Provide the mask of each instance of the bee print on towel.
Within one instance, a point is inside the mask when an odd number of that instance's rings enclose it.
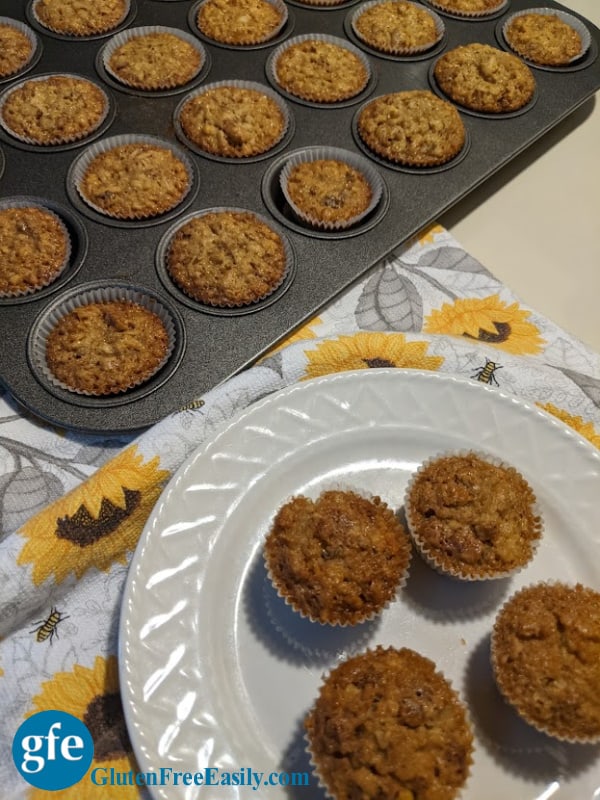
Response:
[[[476,369],[476,371],[471,374],[471,378],[476,379],[477,381],[492,385],[499,386],[498,382],[495,376],[496,370],[503,369],[502,365],[487,359],[485,365]]]
[[[56,607],[52,607],[49,616],[44,620],[40,620],[34,623],[37,627],[29,632],[36,634],[36,641],[40,643],[49,640],[51,644],[55,635],[58,638],[58,625],[64,620],[70,617],[58,611]]]

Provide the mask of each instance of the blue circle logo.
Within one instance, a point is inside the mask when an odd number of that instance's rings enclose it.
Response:
[[[94,754],[94,746],[92,736],[84,723],[72,715],[61,711],[48,710],[37,713],[21,724],[14,737],[12,748],[13,759],[20,774],[28,783],[37,788],[50,791],[63,789],[71,786],[81,780],[89,768]]]

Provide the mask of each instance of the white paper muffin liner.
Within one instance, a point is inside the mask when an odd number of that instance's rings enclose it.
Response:
[[[547,67],[563,67],[573,63],[582,58],[589,49],[591,42],[591,34],[581,20],[561,10],[547,7],[536,7],[513,13],[504,22],[502,26],[502,33],[504,40],[512,50],[531,64]],[[578,55],[563,63],[559,64],[547,64],[535,61],[528,56],[511,43],[509,36],[507,34],[508,26],[518,17],[533,14],[537,14],[546,16],[551,15],[558,17],[561,21],[573,28],[579,35],[581,40],[581,49]]]
[[[440,563],[434,552],[428,549],[426,542],[420,537],[416,530],[416,523],[411,514],[410,498],[417,477],[426,469],[439,460],[451,457],[461,457],[473,455],[495,466],[516,472],[525,480],[521,473],[512,465],[503,460],[488,453],[472,449],[441,452],[424,461],[417,471],[412,475],[406,488],[404,510],[408,528],[417,550],[428,565],[441,574],[463,581],[482,581],[503,579],[517,574],[523,570],[534,558],[543,535],[543,521],[539,504],[533,490],[532,514],[537,520],[534,526],[537,534],[536,538],[531,541],[531,554],[526,563],[504,571],[489,571],[483,570],[476,575],[461,570],[459,561],[453,569],[449,565]]]
[[[89,147],[74,163],[71,176],[76,190],[85,204],[103,216],[120,220],[125,219],[130,221],[150,219],[167,213],[178,206],[191,191],[193,183],[193,170],[191,161],[183,151],[166,140],[143,134],[123,134],[100,140]],[[156,214],[133,215],[125,217],[111,213],[91,201],[86,195],[82,187],[82,183],[87,170],[95,158],[116,148],[129,144],[147,144],[171,151],[186,169],[188,177],[188,184],[181,196],[168,208],[162,210]]]
[[[31,7],[31,12],[34,18],[39,25],[61,36],[70,37],[77,39],[84,39],[90,37],[102,36],[108,34],[113,30],[121,25],[130,13],[131,9],[131,4],[130,0],[125,0],[125,7],[124,12],[119,20],[112,26],[103,30],[92,31],[88,33],[75,33],[51,27],[38,16],[37,9],[39,0],[33,0]]]
[[[308,7],[312,9],[318,9],[319,7],[323,7],[332,8],[338,6],[342,6],[348,3],[348,0],[295,0],[299,4]]]
[[[110,108],[109,98],[101,86],[88,78],[74,73],[53,73],[24,79],[3,92],[0,98],[0,125],[11,136],[25,143],[41,147],[65,144],[85,139],[97,131],[107,118]],[[56,137],[47,142],[41,142],[30,137],[24,136],[14,131],[4,118],[3,111],[6,102],[13,93],[30,83],[43,82],[56,77],[60,77],[76,79],[92,85],[102,93],[104,100],[104,108],[100,117],[93,127],[81,134],[68,136]]]
[[[600,742],[600,734],[593,736],[568,736],[555,732],[548,726],[543,726],[532,718],[510,698],[502,687],[498,676],[497,659],[497,623],[500,617],[515,598],[525,591],[538,586],[574,588],[575,584],[564,581],[550,579],[526,585],[513,594],[502,606],[496,615],[490,638],[490,661],[497,688],[504,701],[528,724],[536,730],[554,739],[572,744],[596,744]],[[590,587],[584,587],[595,591]]]
[[[457,9],[450,9],[435,0],[426,0],[429,4],[437,9],[450,15],[472,19],[484,19],[489,16],[497,14],[508,6],[510,0],[500,0],[496,6],[490,9],[481,11],[465,11]]]
[[[270,56],[265,68],[269,79],[287,93],[302,100],[321,105],[328,106],[351,99],[348,95],[332,101],[326,100],[317,100],[295,94],[280,83],[277,73],[277,63],[281,55],[290,47],[306,41],[315,41],[328,43],[345,49],[357,56],[365,68],[366,76],[364,83],[351,97],[356,97],[365,89],[371,79],[372,73],[370,63],[364,52],[345,39],[325,34],[313,33],[294,37],[279,46]]]
[[[81,292],[66,299],[47,314],[37,329],[31,352],[33,364],[48,383],[61,389],[81,395],[97,397],[112,397],[130,390],[150,380],[167,362],[173,352],[176,342],[175,326],[170,313],[156,298],[140,289],[106,285],[108,286],[86,290],[83,286]],[[130,301],[156,314],[164,325],[167,332],[169,342],[166,355],[156,367],[153,373],[131,384],[121,391],[104,394],[97,394],[72,387],[56,378],[47,365],[46,354],[46,344],[48,336],[60,319],[78,308],[93,303],[111,302],[112,301]]]
[[[434,21],[436,29],[436,38],[432,41],[426,44],[420,46],[400,48],[382,48],[366,40],[356,27],[357,20],[367,11],[390,0],[371,0],[363,4],[351,15],[350,22],[353,31],[357,38],[373,49],[388,54],[401,56],[406,55],[416,55],[424,52],[432,48],[439,43],[445,33],[445,24],[439,15],[434,11],[409,0],[403,0],[418,9],[423,11],[430,15]]]
[[[177,129],[181,130],[181,138],[195,147],[211,156],[217,156],[221,158],[231,158],[232,161],[250,159],[269,151],[278,145],[288,132],[290,123],[290,112],[284,101],[274,90],[259,82],[231,79],[206,84],[185,96],[175,110],[174,115],[174,121]],[[282,114],[284,122],[280,136],[268,149],[245,156],[233,156],[229,157],[203,150],[200,144],[189,137],[181,124],[180,116],[187,103],[212,90],[226,87],[253,90],[265,95],[275,102]]]
[[[408,578],[412,554],[412,548],[408,548],[407,553],[408,557],[404,570],[400,575],[394,590],[389,598],[378,608],[359,616],[354,621],[328,620],[321,620],[308,613],[295,602],[294,598],[287,593],[284,587],[280,586],[276,577],[271,571],[264,546],[263,548],[263,559],[268,578],[274,590],[283,602],[303,619],[308,620],[313,624],[327,628],[353,628],[372,621],[383,613],[391,604],[397,600],[400,592],[404,587]],[[321,488],[319,496],[327,491],[341,491],[356,494],[372,503],[375,495],[360,488],[346,484],[335,483]],[[270,619],[285,637],[285,631],[279,627],[271,612]],[[281,508],[294,498],[290,496],[277,510],[277,514]],[[391,507],[382,500],[382,504],[392,511]]]
[[[28,289],[10,293],[0,291],[0,298],[11,298],[27,296],[39,291],[55,282],[64,272],[69,265],[72,251],[72,242],[67,228],[62,219],[54,212],[42,204],[25,200],[0,200],[0,213],[5,210],[13,208],[35,208],[44,212],[53,218],[60,227],[65,236],[66,248],[65,258],[61,267],[45,282],[40,284],[36,287],[32,287]]]
[[[31,45],[31,52],[28,59],[19,67],[11,73],[6,75],[0,75],[0,81],[4,81],[20,74],[27,68],[35,54],[38,47],[38,39],[34,31],[27,25],[18,20],[8,17],[0,16],[0,25],[5,25],[14,28],[27,37]]]
[[[286,200],[292,210],[299,218],[313,227],[325,230],[342,230],[350,227],[366,217],[375,209],[381,199],[383,188],[383,182],[377,170],[361,155],[340,148],[328,147],[319,147],[311,150],[297,153],[291,156],[282,169],[280,175],[280,186]],[[372,194],[369,204],[365,210],[346,220],[331,222],[313,218],[296,205],[290,196],[288,189],[288,181],[294,168],[301,164],[314,162],[318,160],[331,160],[343,162],[361,173],[369,184]]]
[[[189,33],[181,29],[158,25],[156,26],[143,26],[135,28],[129,28],[113,36],[104,47],[102,53],[102,63],[107,73],[120,84],[143,91],[159,91],[183,86],[196,78],[206,62],[207,54],[200,41]],[[147,36],[153,34],[172,34],[194,48],[200,57],[200,62],[195,72],[191,77],[184,81],[167,80],[159,87],[154,86],[148,87],[139,86],[126,80],[113,70],[110,65],[110,59],[116,50],[131,40]]]
[[[459,797],[470,778],[473,764],[474,742],[474,729],[467,704],[462,698],[449,679],[437,666],[435,662],[435,676],[442,679],[450,688],[456,700],[461,706],[464,713],[466,725],[471,735],[471,750],[467,764],[467,773],[462,787],[459,788],[454,796]],[[432,660],[413,648],[407,646],[399,647],[392,645],[386,646],[380,645],[375,647],[368,647],[364,651],[353,654],[348,658],[341,661],[333,667],[322,673],[318,692],[308,713],[305,718],[313,711],[320,696],[321,691],[337,667],[349,660],[381,650],[385,652],[391,650],[411,650],[432,662]],[[313,749],[308,731],[305,728],[304,733],[305,752],[308,757],[311,768],[320,788],[330,800],[339,800],[331,791],[320,770],[318,758]]]
[[[287,239],[270,219],[252,210],[239,207],[225,207],[221,206],[207,208],[200,211],[193,212],[177,222],[166,234],[167,243],[164,249],[163,267],[173,286],[196,302],[201,306],[209,306],[216,309],[221,308],[225,309],[244,308],[249,308],[271,296],[284,282],[287,278],[293,262],[293,252]],[[280,237],[284,249],[285,265],[283,272],[279,281],[275,284],[263,295],[249,302],[241,303],[211,303],[201,300],[186,292],[174,279],[169,271],[168,260],[172,241],[178,231],[193,219],[201,217],[211,213],[224,213],[222,212],[250,214],[262,223],[266,225]]]
[[[245,41],[234,43],[224,41],[213,37],[201,28],[200,23],[200,13],[203,5],[211,0],[204,0],[198,7],[196,12],[195,19],[196,25],[201,34],[212,41],[216,42],[220,44],[225,44],[229,47],[246,47],[254,45],[259,45],[269,41],[277,37],[287,23],[289,14],[286,4],[281,0],[265,0],[271,5],[280,13],[281,17],[280,21],[277,26],[266,35],[261,38],[252,37]]]

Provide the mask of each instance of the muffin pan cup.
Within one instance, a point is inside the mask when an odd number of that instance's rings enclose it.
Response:
[[[125,0],[125,9],[123,14],[117,23],[107,30],[97,31],[81,34],[66,32],[59,29],[50,27],[40,19],[36,10],[40,0],[30,0],[26,8],[27,17],[30,23],[39,31],[45,35],[64,40],[81,41],[94,40],[110,36],[123,29],[131,23],[135,16],[137,11],[135,0]]]
[[[503,14],[509,6],[511,0],[500,0],[496,6],[488,10],[480,11],[465,11],[447,8],[443,4],[435,2],[437,0],[424,0],[425,4],[448,17],[451,18],[476,22],[481,21],[486,21],[490,19],[494,19]]]
[[[488,453],[474,450],[457,450],[437,454],[426,460],[411,477],[406,488],[404,510],[408,529],[418,552],[427,564],[439,573],[457,580],[470,582],[477,581],[499,580],[516,575],[528,566],[534,558],[543,535],[543,521],[539,504],[535,496],[532,505],[532,512],[537,521],[534,526],[536,537],[531,543],[531,553],[526,562],[513,568],[502,571],[487,571],[483,569],[476,574],[471,574],[461,569],[458,563],[454,568],[441,563],[435,554],[417,532],[414,518],[410,503],[410,497],[416,480],[421,473],[433,463],[446,457],[474,455],[495,466],[514,470],[523,477],[513,466]]]
[[[399,168],[366,152],[354,134],[353,122],[357,109],[372,95],[429,87],[428,69],[441,51],[477,41],[494,42],[502,19],[531,6],[531,0],[511,0],[503,15],[473,20],[442,15],[446,34],[436,47],[422,54],[390,58],[357,45],[372,77],[362,93],[343,103],[310,103],[286,94],[267,79],[267,66],[272,53],[293,36],[323,36],[357,44],[347,22],[357,5],[313,6],[290,3],[288,21],[277,37],[259,46],[235,47],[208,41],[194,27],[195,0],[186,3],[135,0],[121,28],[158,26],[177,29],[201,41],[206,52],[210,82],[253,82],[269,88],[290,111],[290,125],[282,140],[263,156],[240,160],[211,158],[181,142],[173,115],[176,107],[191,92],[204,86],[205,72],[181,89],[150,94],[121,87],[103,68],[100,54],[120,28],[86,38],[56,34],[40,26],[31,15],[31,2],[4,0],[2,14],[34,30],[42,58],[25,73],[33,77],[59,72],[82,75],[106,89],[112,109],[91,147],[111,137],[147,136],[167,143],[190,162],[192,179],[187,197],[169,212],[141,220],[120,220],[94,210],[78,194],[73,176],[74,166],[90,146],[88,139],[50,148],[20,142],[0,128],[0,147],[6,163],[0,181],[1,198],[28,197],[58,214],[68,227],[73,247],[70,263],[57,280],[41,291],[17,298],[0,299],[0,333],[6,346],[0,349],[0,380],[27,409],[58,426],[103,434],[139,430],[200,399],[209,390],[256,361],[302,323],[314,317],[323,306],[366,275],[378,263],[565,118],[600,88],[600,61],[597,57],[600,29],[584,19],[591,36],[590,50],[566,71],[536,69],[537,101],[523,114],[509,118],[460,112],[469,134],[465,151],[439,168]],[[150,381],[110,400],[81,396],[48,384],[33,371],[27,356],[30,325],[62,296],[94,281],[146,286],[181,319],[178,340],[190,342],[178,358],[178,347],[163,369]],[[264,216],[283,230],[295,258],[283,284],[263,301],[244,308],[216,309],[197,303],[175,289],[164,273],[159,252],[168,230],[189,214],[220,207],[242,208]],[[347,229],[330,231],[312,228],[292,213],[280,187],[279,175],[289,154],[321,147],[337,147],[367,158],[382,178],[382,196],[374,210]],[[553,0],[545,0],[544,7],[564,9]],[[2,89],[23,78],[16,74]]]
[[[502,45],[520,57],[531,67],[549,69],[567,69],[581,61],[589,51],[591,44],[591,36],[589,30],[580,19],[559,10],[548,8],[537,8],[513,13],[499,24],[499,40]],[[553,14],[576,31],[581,39],[581,48],[579,53],[564,64],[553,65],[540,63],[529,58],[526,53],[520,51],[515,45],[511,43],[507,34],[508,27],[512,21],[521,16],[534,13],[540,14]]]
[[[428,13],[432,18],[436,27],[436,37],[432,42],[419,46],[399,48],[379,49],[365,40],[357,27],[357,22],[364,13],[388,1],[386,0],[370,0],[351,13],[348,18],[350,27],[359,45],[367,47],[369,52],[378,55],[383,55],[395,57],[407,57],[418,56],[426,52],[431,53],[441,41],[445,34],[445,24],[438,14],[432,10],[426,9],[419,5],[408,0],[409,4]]]
[[[278,25],[267,35],[262,38],[254,38],[248,41],[244,42],[235,43],[223,41],[213,38],[203,31],[198,22],[199,14],[203,5],[210,0],[199,0],[199,2],[195,3],[189,11],[188,20],[190,26],[195,33],[206,42],[220,47],[236,49],[260,49],[273,45],[289,34],[291,28],[289,11],[286,4],[281,0],[267,0],[281,15],[281,19]]]
[[[15,80],[33,68],[39,60],[42,54],[42,47],[40,39],[32,28],[28,25],[16,19],[4,16],[0,16],[0,25],[6,25],[14,28],[25,35],[29,41],[32,48],[30,56],[25,63],[13,72],[7,75],[0,75],[0,86],[4,83]]]

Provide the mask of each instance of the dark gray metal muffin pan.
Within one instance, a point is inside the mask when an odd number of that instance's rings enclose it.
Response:
[[[322,144],[365,153],[356,143],[354,117],[365,96],[350,104],[319,108],[286,99],[293,118],[294,132],[284,151],[246,163],[223,163],[188,150],[199,174],[199,189],[191,205],[181,209],[181,216],[212,206],[244,207],[267,216],[287,235],[295,254],[295,276],[288,289],[273,302],[240,315],[209,315],[167,292],[155,263],[161,239],[180,214],[154,220],[152,225],[121,227],[102,221],[71,201],[66,182],[71,164],[88,142],[62,149],[26,148],[6,133],[0,131],[0,146],[5,164],[0,180],[0,198],[32,196],[63,216],[75,240],[73,264],[55,285],[22,301],[0,300],[0,379],[27,408],[51,422],[74,429],[108,432],[132,430],[146,426],[187,404],[250,363],[371,268],[384,255],[416,233],[567,116],[600,88],[599,30],[584,19],[592,37],[591,49],[581,62],[563,70],[533,69],[537,84],[537,100],[528,112],[508,118],[463,114],[469,137],[468,154],[442,170],[407,171],[390,168],[374,159],[386,186],[383,203],[360,227],[341,236],[313,235],[295,220],[287,227],[288,215],[277,189],[277,166],[287,151]],[[63,293],[97,280],[120,281],[149,288],[178,310],[183,326],[179,365],[165,379],[160,372],[143,390],[107,400],[82,401],[74,394],[50,391],[30,369],[27,354],[29,333],[41,313]],[[134,95],[104,83],[96,67],[98,54],[108,36],[86,40],[50,35],[36,25],[42,55],[26,75],[65,71],[85,75],[104,85],[116,106],[114,118],[104,136],[128,133],[144,133],[165,138],[184,147],[177,139],[172,114],[185,92]],[[203,40],[211,61],[203,83],[230,79],[258,81],[269,86],[264,65],[276,44],[257,48],[222,47]],[[437,46],[429,58],[396,60],[367,53],[373,72],[371,97],[394,91],[430,87],[430,66],[441,53]],[[443,52],[465,42],[480,42],[502,47],[501,20],[516,10],[535,7],[564,7],[556,3],[511,0],[502,16],[480,21],[459,20],[442,14],[446,27]],[[321,10],[290,2],[287,36],[318,32],[346,38],[347,17],[356,9],[356,2]],[[194,32],[189,20],[194,1],[136,0],[127,26],[164,25]],[[24,0],[3,0],[2,15],[32,24]],[[0,82],[0,91],[24,78],[22,71],[15,80]]]

